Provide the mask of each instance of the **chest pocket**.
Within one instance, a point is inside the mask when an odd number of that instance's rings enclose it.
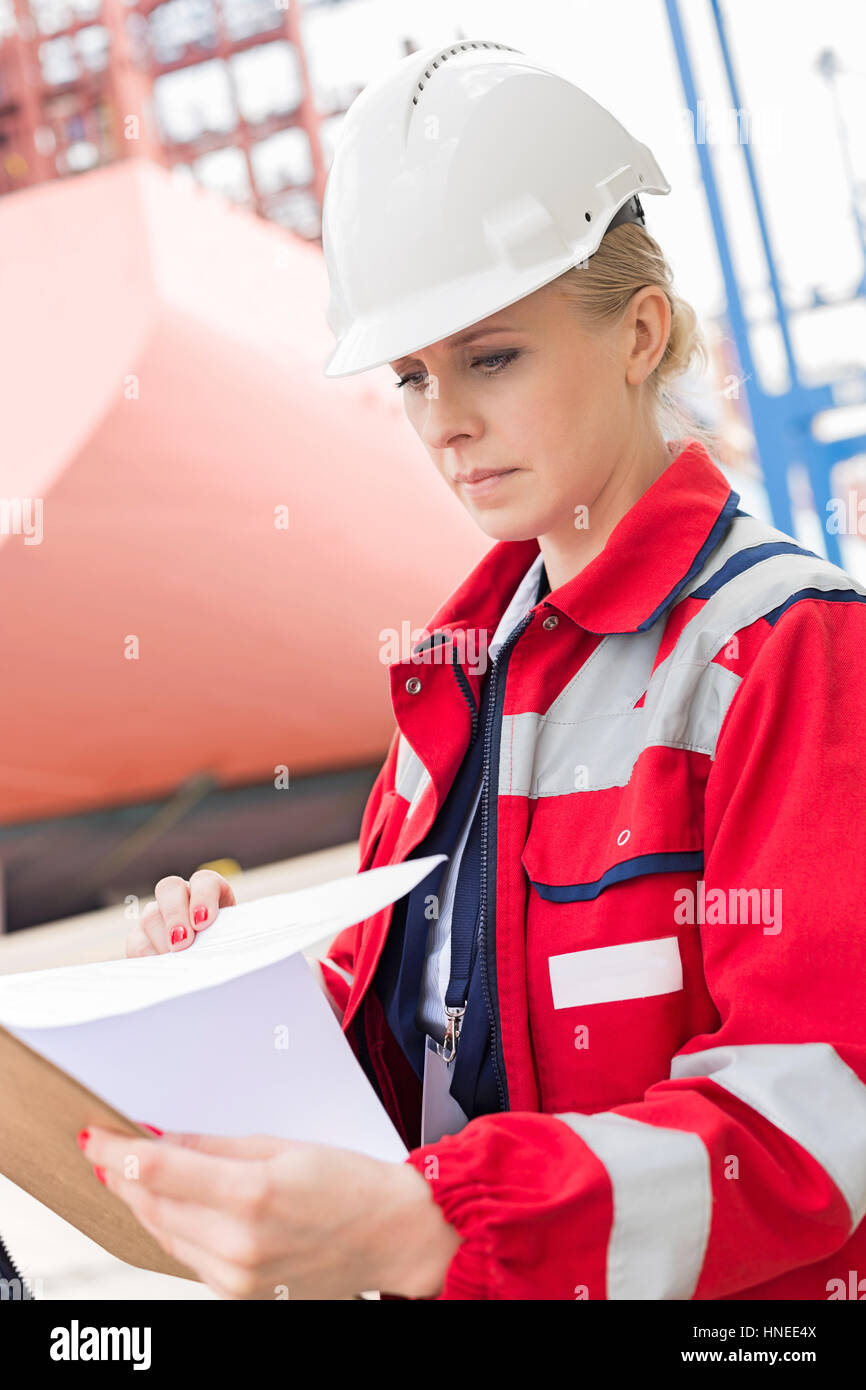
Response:
[[[695,927],[680,923],[678,892],[683,888],[694,890],[703,868],[702,817],[695,811],[696,794],[681,752],[658,750],[673,777],[660,777],[660,764],[630,786],[537,799],[521,859],[526,876],[526,954],[531,1036],[545,1109],[568,1108],[590,1111],[641,1098],[647,1087],[668,1076],[670,1058],[707,1014],[700,947]]]
[[[694,792],[685,784],[673,791],[623,795],[623,788],[542,798],[537,801],[521,860],[533,892],[549,903],[590,903],[618,885],[646,875],[700,873],[704,864],[701,818],[693,809]]]

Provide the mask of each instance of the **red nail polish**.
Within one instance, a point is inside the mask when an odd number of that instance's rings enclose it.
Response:
[[[83,1129],[77,1133],[77,1144],[83,1151],[89,1140],[89,1130]]]
[[[207,918],[208,914],[208,909],[204,906],[200,906],[196,908],[194,915],[194,923],[197,924],[204,922]]]
[[[161,1136],[163,1133],[163,1131],[151,1125],[146,1122],[138,1122],[141,1126],[151,1131],[154,1135]]]
[[[177,944],[185,939],[186,933],[186,929],[183,927],[177,927],[172,930],[170,940],[172,945]]]
[[[105,1169],[99,1166],[94,1166],[94,1172],[98,1180],[105,1185]]]

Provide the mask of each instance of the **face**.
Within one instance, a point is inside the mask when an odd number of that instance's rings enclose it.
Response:
[[[483,531],[496,540],[516,540],[574,533],[576,507],[591,507],[641,427],[635,388],[650,373],[664,350],[669,322],[664,293],[650,286],[636,292],[619,324],[612,328],[583,327],[574,307],[552,283],[463,331],[389,364],[397,375],[409,420],[443,478]]]

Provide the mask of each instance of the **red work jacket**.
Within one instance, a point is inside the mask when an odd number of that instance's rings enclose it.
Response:
[[[488,815],[482,937],[501,1109],[430,1145],[420,1147],[420,1086],[369,987],[388,932],[391,908],[339,934],[324,971],[352,1047],[374,1072],[383,1101],[443,1212],[463,1237],[439,1294],[444,1299],[823,1299],[866,1295],[866,765],[866,587],[739,506],[739,498],[698,440],[684,440],[667,468],[617,525],[600,555],[533,608],[500,658],[488,759]],[[535,540],[496,543],[427,624],[431,637],[389,668],[397,728],[363,814],[359,869],[401,862],[427,834],[467,749],[481,681],[473,643],[490,636],[539,547]]]

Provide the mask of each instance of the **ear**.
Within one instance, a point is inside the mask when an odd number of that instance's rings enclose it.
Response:
[[[648,285],[635,292],[629,307],[627,318],[633,334],[633,343],[627,362],[626,379],[631,384],[638,385],[649,376],[663,356],[669,338],[671,322],[671,309],[667,296],[659,286]]]

